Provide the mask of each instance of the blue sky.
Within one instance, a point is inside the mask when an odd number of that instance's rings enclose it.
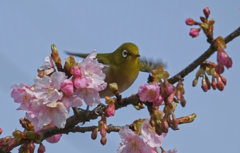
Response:
[[[180,1],[158,1],[130,0],[112,1],[106,0],[96,1],[63,1],[43,0],[41,1],[0,1],[0,64],[1,68],[0,83],[0,95],[1,99],[0,116],[0,126],[4,131],[1,137],[9,135],[16,129],[22,130],[18,120],[24,116],[24,112],[15,110],[19,107],[10,96],[10,86],[14,84],[24,82],[32,86],[34,78],[37,74],[37,68],[44,63],[44,58],[50,54],[50,45],[55,44],[58,48],[60,56],[64,59],[68,57],[63,50],[79,52],[91,52],[95,47],[99,53],[112,52],[124,42],[132,42],[137,45],[142,56],[151,57],[155,59],[161,58],[168,63],[168,72],[173,76],[202,54],[209,46],[202,32],[199,37],[192,39],[189,35],[190,27],[185,25],[185,20],[190,17],[197,20],[203,15],[202,11],[204,7],[209,7],[211,11],[210,18],[215,18],[214,38],[220,35],[224,37],[240,26],[240,0],[223,0],[215,1],[211,0],[195,1],[188,0]],[[225,71],[223,75],[227,80],[227,85],[223,92],[210,90],[206,94],[202,90],[199,83],[194,89],[191,84],[197,70],[185,77],[184,85],[186,92],[185,96],[187,103],[185,108],[178,106],[175,113],[178,117],[196,113],[197,117],[193,123],[179,126],[180,130],[176,131],[169,130],[168,136],[164,139],[163,148],[166,150],[177,147],[180,153],[225,152],[238,153],[240,149],[239,115],[240,101],[237,95],[239,91],[239,46],[240,38],[236,38],[227,45],[226,51],[233,60],[233,67]],[[84,134],[78,133],[72,133],[63,136],[57,144],[50,144],[44,140],[47,152],[57,152],[61,153],[70,152],[76,153],[107,152],[116,152],[120,141],[118,133],[107,134],[107,145],[101,146],[99,138],[93,141],[90,136],[89,132]],[[136,111],[131,105],[117,111],[114,117],[109,118],[107,123],[121,126],[128,124],[139,118],[147,118],[149,114],[147,110]],[[123,97],[136,93],[140,85],[146,83],[148,73],[140,73],[136,81],[128,90],[123,93]],[[92,121],[84,126],[96,125],[98,121]],[[216,53],[208,60],[216,62]],[[16,148],[13,152],[17,152]]]

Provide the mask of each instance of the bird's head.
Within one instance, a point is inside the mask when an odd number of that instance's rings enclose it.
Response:
[[[132,66],[132,64],[138,64],[140,55],[139,56],[139,51],[137,46],[135,44],[131,43],[125,43],[123,44],[112,53],[117,64],[122,64],[130,66]]]

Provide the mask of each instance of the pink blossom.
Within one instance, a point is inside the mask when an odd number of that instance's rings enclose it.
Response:
[[[149,122],[150,120],[148,117],[147,120],[146,118],[142,124],[141,132],[143,137],[143,141],[149,145],[149,146],[153,148],[156,147],[160,147],[162,145],[163,141],[163,137],[167,136],[166,135],[166,133],[161,134],[163,135],[159,135],[155,132],[155,128],[151,126]]]
[[[66,119],[68,118],[68,112],[63,104],[64,103],[58,102],[51,102],[46,105],[45,109],[41,109],[39,113],[38,119],[39,119],[38,127],[41,127],[48,124],[52,121],[53,121],[55,125],[59,128],[64,128],[66,123]]]
[[[34,79],[36,86],[36,88],[34,94],[37,97],[35,98],[43,99],[47,102],[44,103],[52,102],[55,102],[61,99],[62,97],[62,92],[59,92],[59,91],[61,87],[61,83],[68,77],[62,72],[54,72],[50,77],[46,76],[45,76],[42,78],[37,77]]]
[[[10,88],[14,90],[11,93],[11,97],[14,98],[14,102],[19,103],[21,103],[20,108],[19,106],[18,110],[23,110],[27,111],[29,107],[30,103],[30,102],[34,97],[33,92],[31,91],[29,86],[23,83],[19,83],[21,84],[16,84],[10,87]]]
[[[126,126],[122,129],[120,129],[119,134],[122,139],[125,139],[121,141],[119,147],[117,151],[117,153],[147,153],[152,152],[152,148],[146,144],[145,144],[143,140],[130,129]]]
[[[57,143],[60,139],[62,135],[63,134],[58,134],[54,135],[50,137],[46,138],[46,141],[50,143]]]
[[[75,78],[74,79],[74,85],[77,89],[80,88],[86,88],[88,84],[87,80],[85,79],[87,78],[81,77],[77,77]]]
[[[159,106],[162,102],[163,100],[162,98],[159,94],[160,92],[160,88],[156,85],[149,84],[146,84],[142,85],[139,87],[138,94],[141,101],[144,101],[153,102],[154,107],[155,106]]]
[[[44,70],[44,74],[47,75],[48,75],[55,71],[54,66],[55,68],[55,63],[50,56],[46,56],[48,57],[45,57],[45,65],[38,67]]]
[[[90,106],[93,107],[99,104],[100,104],[100,97],[98,92],[99,91],[93,88],[84,88],[82,89],[78,89],[76,92],[77,96],[78,96],[83,99],[84,99],[85,103]]]
[[[86,78],[89,86],[91,87],[89,88],[97,88],[98,91],[104,90],[106,88],[106,83],[104,80],[106,76],[102,71],[102,70],[104,67],[104,65],[100,63],[99,64],[96,58],[96,54],[97,56],[96,50],[93,50],[84,60],[79,62],[78,65],[81,69],[80,68],[82,76]],[[105,88],[101,88],[104,87],[105,87]]]
[[[177,153],[178,149],[177,151],[177,148],[173,148],[175,149],[171,149],[163,153]]]
[[[66,107],[68,108],[73,107],[80,107],[84,104],[82,104],[82,99],[76,96],[70,96],[68,97],[63,97],[62,101],[61,101],[65,106]]]
[[[73,82],[71,80],[67,79],[65,79],[61,84],[61,89],[65,94],[69,96],[73,94],[74,92]]]
[[[66,123],[66,119],[68,118],[68,112],[66,108],[63,103],[59,102],[53,102],[45,104],[43,99],[34,99],[31,105],[31,109],[26,113],[27,117],[37,126],[37,131],[40,127],[41,128],[46,125],[47,125],[52,122],[59,128],[64,128]]]
[[[189,35],[193,37],[197,37],[199,35],[199,31],[202,29],[198,28],[191,28]]]
[[[195,22],[192,18],[188,18],[185,22],[187,25],[191,25],[190,26],[195,24]]]

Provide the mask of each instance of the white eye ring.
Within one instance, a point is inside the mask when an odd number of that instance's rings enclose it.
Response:
[[[123,50],[122,52],[122,56],[125,57],[127,57],[128,53],[127,50]]]

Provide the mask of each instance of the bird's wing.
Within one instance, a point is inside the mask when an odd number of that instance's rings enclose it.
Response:
[[[145,72],[151,72],[151,70],[155,69],[160,65],[164,66],[162,67],[165,68],[167,67],[167,64],[165,63],[160,59],[156,61],[155,61],[152,59],[148,59],[144,57],[140,59],[140,71]]]
[[[109,57],[108,59],[109,54],[97,54],[97,57],[96,57],[99,63],[106,64],[104,65],[109,65],[110,61],[109,63]],[[67,51],[64,52],[69,55],[76,56],[83,58],[85,58],[90,54],[80,53],[74,53]]]
[[[67,51],[64,52],[69,55],[76,56],[83,58],[85,58],[90,54],[80,53],[75,53]]]

